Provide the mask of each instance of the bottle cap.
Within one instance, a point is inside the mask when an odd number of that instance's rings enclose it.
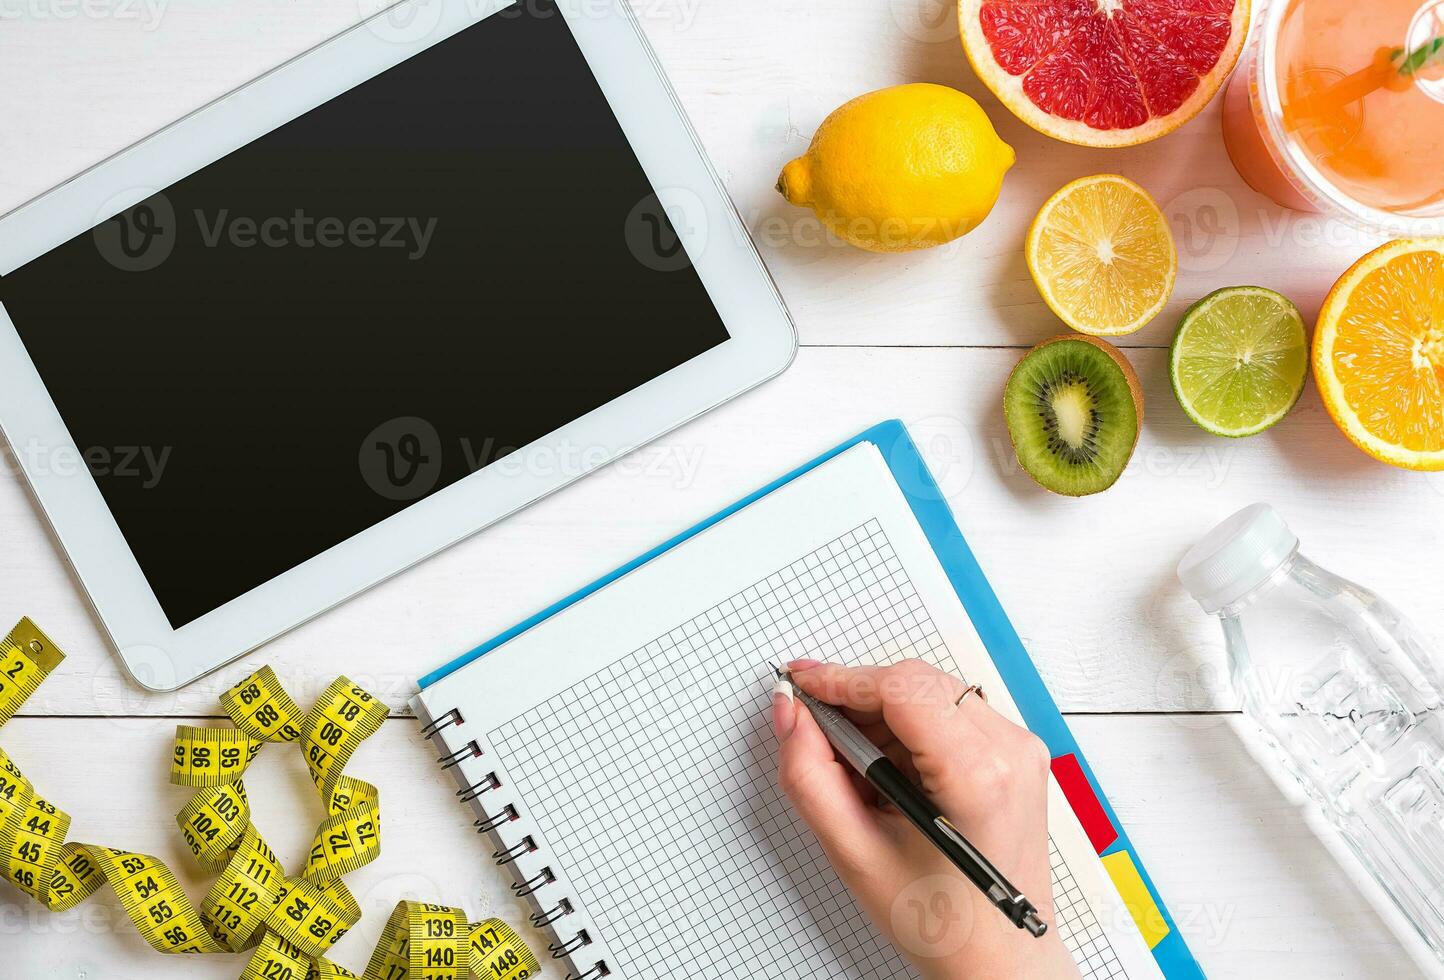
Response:
[[[1176,569],[1180,581],[1205,611],[1211,614],[1243,597],[1266,581],[1293,556],[1298,547],[1298,539],[1272,507],[1263,503],[1255,503],[1234,514],[1213,528],[1188,551]]]

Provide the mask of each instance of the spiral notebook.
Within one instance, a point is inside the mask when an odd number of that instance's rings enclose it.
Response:
[[[1048,805],[1056,927],[1088,980],[1202,976],[1105,801],[1091,793],[1086,765],[996,603],[902,425],[894,422],[876,427],[423,679],[413,704],[499,863],[506,867],[571,978],[912,977],[910,966],[864,918],[776,784],[775,748],[768,718],[773,663],[803,656],[861,665],[917,656],[986,688],[994,707],[1039,733],[1058,757]]]

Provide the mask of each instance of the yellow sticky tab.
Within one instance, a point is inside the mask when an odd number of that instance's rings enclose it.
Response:
[[[1122,850],[1100,858],[1143,938],[1151,951],[1169,934],[1170,929],[1161,912],[1144,882],[1128,851]]]

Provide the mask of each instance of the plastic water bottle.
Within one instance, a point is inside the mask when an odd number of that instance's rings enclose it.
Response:
[[[1178,577],[1205,611],[1220,618],[1232,682],[1246,712],[1278,760],[1438,958],[1444,962],[1444,706],[1444,672],[1425,635],[1380,596],[1315,564],[1300,553],[1298,539],[1270,506],[1256,503],[1220,523],[1189,551],[1178,567]]]

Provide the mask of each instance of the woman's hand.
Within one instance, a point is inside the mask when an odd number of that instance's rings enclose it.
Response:
[[[1080,976],[1054,927],[1047,830],[1048,752],[1038,737],[1006,720],[977,696],[954,706],[966,687],[962,681],[916,659],[881,668],[848,668],[803,660],[790,663],[791,682],[817,699],[839,706],[1038,909],[1051,928],[1039,939],[1014,926],[900,813],[879,799],[869,784],[838,758],[807,709],[784,693],[773,694],[773,721],[780,743],[778,781],[819,840],[837,872],[877,927],[930,980],[1051,980]]]

